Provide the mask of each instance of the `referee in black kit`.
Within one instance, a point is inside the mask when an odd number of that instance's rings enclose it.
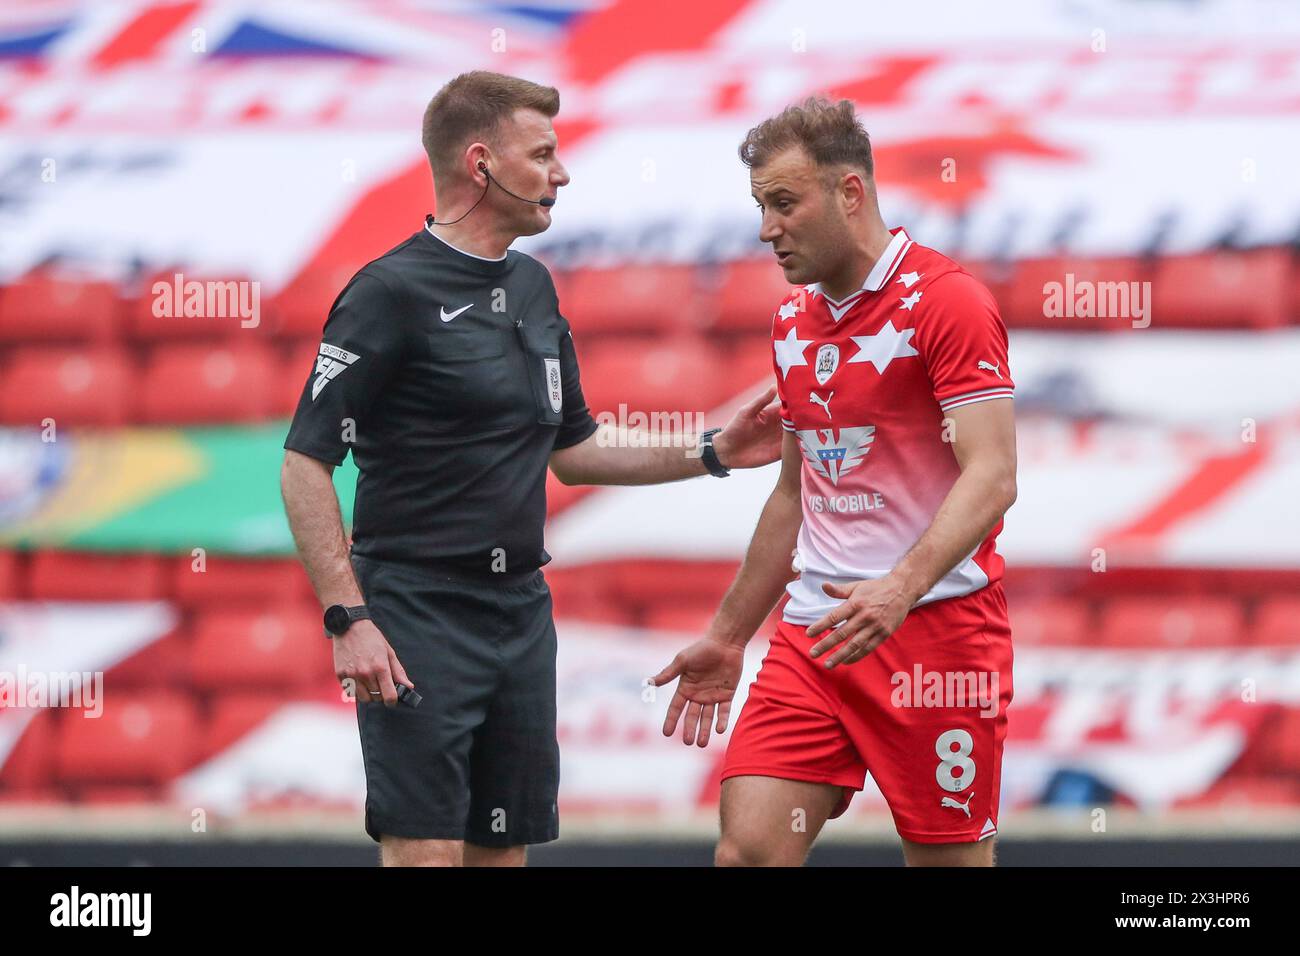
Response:
[[[365,826],[386,865],[522,865],[527,845],[557,839],[556,639],[549,591],[542,572],[547,466],[566,484],[649,484],[765,464],[779,458],[782,431],[771,391],[743,407],[723,429],[650,448],[601,433],[583,398],[574,346],[549,273],[538,261],[508,248],[516,238],[547,230],[558,188],[569,183],[551,123],[560,108],[557,90],[520,79],[479,70],[454,78],[435,95],[423,118],[423,141],[436,183],[440,217],[356,273],[335,301],[286,441],[281,486],[291,530],[326,617],[337,677],[354,681],[367,786]],[[331,475],[350,449],[359,470],[350,555]]]

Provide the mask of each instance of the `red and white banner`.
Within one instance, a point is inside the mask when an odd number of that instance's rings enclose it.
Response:
[[[114,275],[170,268],[251,276],[275,291],[306,269],[356,268],[415,230],[434,199],[418,135],[423,107],[441,83],[467,68],[491,68],[558,85],[563,95],[557,130],[574,181],[561,192],[552,230],[519,246],[568,264],[647,258],[690,261],[734,257],[757,247],[757,221],[736,147],[748,127],[812,92],[853,98],[873,139],[885,218],[928,244],[965,258],[1169,252],[1289,242],[1300,225],[1300,182],[1290,175],[1291,131],[1300,107],[1300,15],[1285,4],[1218,1],[1188,6],[1111,0],[1087,6],[1020,0],[977,10],[953,1],[925,8],[774,0],[449,5],[439,10],[408,2],[259,5],[236,1],[139,3],[7,4],[0,28],[0,281],[55,260]]]

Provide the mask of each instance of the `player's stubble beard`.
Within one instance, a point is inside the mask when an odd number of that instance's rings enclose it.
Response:
[[[824,283],[843,273],[849,265],[849,251],[854,243],[847,220],[839,209],[833,205],[833,197],[826,196],[826,205],[816,221],[808,223],[799,231],[809,237],[791,242],[794,252],[792,268],[784,270],[786,279],[791,285],[806,285],[814,283]]]

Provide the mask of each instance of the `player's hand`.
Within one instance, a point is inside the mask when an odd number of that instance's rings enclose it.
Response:
[[[335,673],[340,682],[352,679],[356,698],[364,703],[375,703],[381,699],[386,706],[395,707],[398,703],[396,683],[402,683],[414,688],[414,682],[410,680],[392,648],[378,628],[369,620],[361,620],[352,624],[343,636],[332,638]]]
[[[777,388],[773,384],[763,393],[741,407],[714,440],[714,447],[720,461],[726,468],[749,468],[763,466],[781,458],[783,431],[780,421],[780,404],[774,400]]]
[[[677,688],[668,708],[663,728],[664,736],[672,736],[685,709],[682,738],[685,745],[707,746],[716,711],[716,729],[718,734],[724,733],[728,724],[731,702],[740,680],[744,657],[743,648],[705,637],[677,654],[669,665],[651,680],[656,688],[680,677]]]
[[[859,581],[851,585],[823,584],[823,591],[830,596],[843,599],[843,603],[806,629],[808,636],[814,637],[829,630],[825,637],[811,648],[810,654],[814,659],[839,645],[838,649],[823,663],[829,669],[842,663],[851,664],[868,655],[902,624],[912,603],[902,586],[887,575],[880,579]]]

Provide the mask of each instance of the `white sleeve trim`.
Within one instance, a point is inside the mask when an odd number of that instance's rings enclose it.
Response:
[[[941,410],[947,410],[966,405],[994,399],[1007,398],[1013,398],[1013,389],[1009,387],[1001,387],[962,394],[939,401]]]

